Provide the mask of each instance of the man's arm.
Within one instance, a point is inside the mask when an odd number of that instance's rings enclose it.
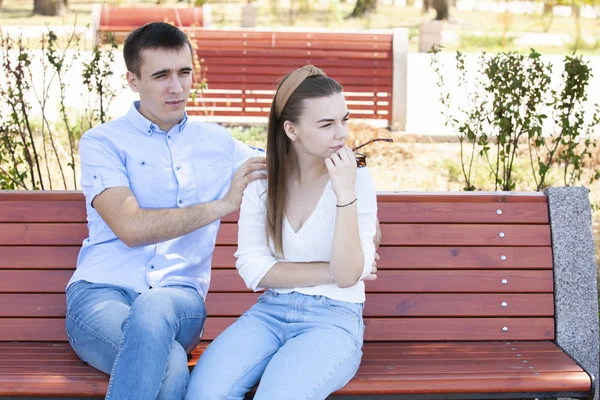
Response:
[[[132,247],[164,241],[179,237],[211,223],[218,219],[238,210],[240,206],[243,192],[248,183],[254,180],[265,178],[264,174],[257,171],[266,170],[265,157],[254,157],[249,159],[234,173],[230,188],[223,199],[183,208],[155,209],[140,208],[139,204],[132,191],[127,187],[118,187],[108,188],[94,198],[92,204],[102,218],[113,231],[127,246]]]

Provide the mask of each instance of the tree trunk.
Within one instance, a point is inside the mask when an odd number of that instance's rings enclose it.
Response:
[[[377,0],[357,0],[355,7],[351,14],[348,16],[351,18],[362,17],[373,11],[376,11],[377,5]]]
[[[430,7],[431,7],[431,0],[423,0],[423,7],[422,11],[423,13],[427,13],[428,12]]]
[[[431,6],[435,9],[436,13],[435,21],[436,20],[448,20],[449,18],[449,7],[448,0],[432,0]]]
[[[51,16],[60,16],[64,15],[65,8],[64,5],[64,0],[34,0],[34,8],[33,13],[42,15]]]

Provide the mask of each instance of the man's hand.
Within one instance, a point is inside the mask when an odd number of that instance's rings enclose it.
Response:
[[[377,217],[376,222],[376,233],[373,240],[374,241],[375,249],[377,250],[381,244],[382,234],[380,226],[379,220]]]
[[[371,273],[364,278],[363,280],[365,281],[369,281],[376,280],[377,278],[377,271],[378,271],[376,266],[378,261],[379,261],[380,257],[378,254],[379,253],[375,253],[374,261],[373,261]]]
[[[235,171],[229,190],[223,199],[231,208],[231,213],[239,210],[241,204],[243,192],[249,183],[257,179],[266,179],[266,174],[258,171],[267,171],[266,157],[251,157]]]

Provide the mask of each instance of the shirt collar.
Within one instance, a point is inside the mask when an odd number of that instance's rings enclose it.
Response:
[[[142,115],[139,111],[140,101],[134,101],[126,115],[127,120],[135,127],[150,137],[154,133],[161,132],[159,127],[155,124]],[[174,131],[178,133],[185,129],[188,119],[187,112],[184,112],[184,116],[181,120],[174,128],[178,128]]]

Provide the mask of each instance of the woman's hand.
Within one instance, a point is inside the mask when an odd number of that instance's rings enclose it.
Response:
[[[356,197],[355,192],[355,185],[357,164],[352,150],[348,146],[344,146],[324,160],[328,170],[333,189],[337,199],[338,205],[344,205],[354,201]]]

